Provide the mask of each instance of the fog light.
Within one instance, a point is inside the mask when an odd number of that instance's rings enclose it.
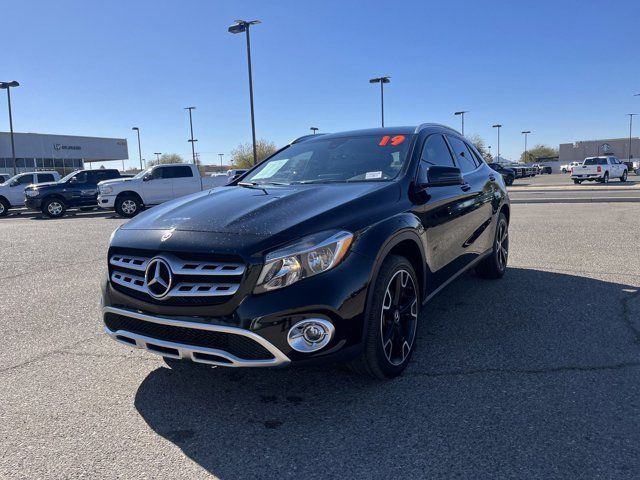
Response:
[[[333,324],[327,320],[321,319],[305,319],[295,324],[289,331],[287,340],[290,346],[297,351],[307,353],[316,351],[321,349],[329,343],[335,331]]]

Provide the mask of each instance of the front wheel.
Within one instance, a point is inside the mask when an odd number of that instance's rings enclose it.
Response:
[[[115,210],[118,215],[126,218],[130,218],[136,215],[140,212],[142,205],[138,198],[132,195],[127,195],[117,199],[115,205]]]
[[[508,175],[505,180],[505,184],[508,186],[511,186],[513,184],[514,180],[514,176],[512,175]]]
[[[373,284],[373,291],[365,312],[365,321],[364,352],[349,365],[354,371],[380,379],[392,378],[401,374],[408,364],[415,347],[417,325],[421,302],[417,278],[413,267],[407,259],[401,256],[391,255],[385,259]]]
[[[579,184],[583,183],[579,180],[575,179],[573,180],[574,184]]]
[[[504,213],[500,213],[498,219],[494,240],[494,244],[491,254],[486,258],[480,262],[476,268],[476,272],[480,277],[490,279],[497,279],[503,277],[507,267],[509,248],[508,223]]]
[[[623,174],[620,178],[621,183],[622,182],[626,182],[628,175],[628,174],[627,170],[624,170]]]
[[[65,202],[59,199],[54,198],[45,200],[42,206],[42,213],[51,218],[60,218],[65,214],[66,208]]]

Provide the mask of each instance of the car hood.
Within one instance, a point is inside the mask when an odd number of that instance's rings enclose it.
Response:
[[[28,186],[25,190],[41,189],[50,187],[58,185],[58,182],[46,182],[44,183],[32,184]]]
[[[282,235],[288,237],[300,236],[310,232],[336,228],[347,228],[370,221],[369,217],[381,209],[386,209],[398,202],[400,188],[396,182],[365,182],[357,184],[309,185],[250,187],[220,187],[180,198],[153,208],[141,214],[122,227],[125,230],[165,230],[203,232],[215,232],[223,234],[241,234],[263,236]]]
[[[140,179],[136,179],[132,177],[126,177],[124,178],[118,178],[107,180],[106,180],[99,182],[100,187],[101,186],[108,185],[121,184],[125,182],[137,181]]]

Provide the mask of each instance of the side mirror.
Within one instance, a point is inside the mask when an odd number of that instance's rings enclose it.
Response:
[[[16,180],[15,180],[11,182],[9,186],[11,187],[15,187],[19,185],[19,182]]]
[[[152,179],[152,175],[150,174],[146,174],[146,175],[142,177],[142,179],[144,182],[148,181]]]
[[[436,187],[462,185],[464,183],[461,171],[458,167],[438,166],[432,166],[428,167],[421,165],[419,170],[417,183],[418,187],[422,189],[430,187]]]
[[[229,179],[228,184],[231,183],[239,178],[242,174],[240,173],[236,173],[236,174],[232,176],[230,180]]]
[[[69,181],[69,183],[77,183],[77,177],[72,177]]]

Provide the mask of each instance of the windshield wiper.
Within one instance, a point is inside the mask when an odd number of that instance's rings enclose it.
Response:
[[[256,186],[268,185],[285,186],[290,185],[289,183],[279,182],[239,182],[238,185],[241,186],[245,186],[249,187]]]
[[[335,180],[325,179],[315,179],[313,180],[306,180],[291,182],[291,184],[308,184],[329,183],[347,183],[350,181],[346,180],[339,180],[333,179]]]

